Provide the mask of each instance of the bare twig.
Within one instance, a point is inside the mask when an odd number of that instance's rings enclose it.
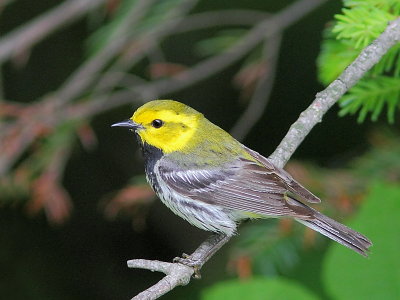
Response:
[[[94,88],[95,94],[104,94],[104,90],[113,88],[127,74],[120,71],[129,69],[141,58],[146,54],[150,56],[155,52],[159,56],[163,56],[158,41],[168,34],[178,34],[191,31],[218,26],[229,25],[253,25],[266,19],[271,14],[250,10],[230,10],[219,12],[208,12],[191,15],[182,18],[189,9],[195,4],[188,2],[171,12],[167,23],[153,31],[146,34],[146,40],[151,42],[141,42],[141,51],[136,50],[135,59],[125,55],[121,56],[113,65],[107,73],[103,75],[98,82],[97,86]],[[113,70],[119,70],[118,76]],[[115,75],[110,76],[109,72],[111,72]],[[139,84],[129,86],[130,88]]]
[[[102,69],[105,65],[122,46],[128,37],[132,38],[132,32],[129,36],[126,31],[140,20],[151,1],[143,0],[135,4],[130,14],[129,21],[122,25],[122,29],[119,30],[117,39],[87,62],[73,74],[59,90],[52,95],[43,97],[36,105],[36,107],[47,107],[52,111],[44,115],[43,109],[39,109],[34,112],[38,114],[31,114],[29,122],[33,123],[37,121],[43,122],[50,126],[55,126],[67,119],[89,117],[100,110],[104,111],[104,101],[106,97],[102,96],[99,100],[103,99],[103,101],[90,101],[86,105],[93,105],[95,109],[81,105],[71,105],[71,107],[66,107],[68,103],[89,86],[97,76],[98,71]],[[0,143],[16,129],[21,131],[18,138],[15,142],[19,143],[18,151],[9,152],[5,155],[0,155],[0,174],[5,174],[35,139],[37,135],[32,134],[32,128],[26,124],[26,120],[20,118],[11,123],[8,127],[3,129],[0,133]],[[179,13],[183,14],[189,10],[195,4],[197,0],[184,0],[181,5],[174,10],[174,19],[160,29],[156,29],[154,34],[147,35],[145,39],[150,40],[150,44],[156,44],[160,38],[169,33],[177,24],[180,20]],[[140,50],[132,61],[137,61],[150,47],[142,46]]]
[[[199,13],[187,16],[180,24],[180,26],[176,29],[175,33],[178,34],[190,31],[204,29],[212,27],[230,25],[228,26],[237,25],[241,26],[246,25],[253,25],[267,19],[271,14],[254,10],[223,10],[225,11],[207,12]]]
[[[369,46],[364,49],[353,63],[352,62],[343,73],[323,91],[317,94],[316,98],[313,102],[306,110],[302,112],[299,118],[291,127],[288,133],[276,150],[270,157],[276,166],[283,167],[301,142],[315,125],[320,122],[322,117],[333,104],[369,70],[372,66],[378,62],[381,58],[389,49],[400,41],[400,17],[389,24],[385,31]],[[141,298],[135,299],[155,299],[179,285],[187,284],[189,279],[190,274],[194,274],[194,269],[192,273],[187,269],[182,269],[183,264],[177,263],[170,263],[142,260],[137,260],[129,266],[144,268],[152,270],[159,270],[168,274],[158,283],[149,289],[141,293]],[[205,241],[192,255],[196,255],[197,251],[213,251],[215,247],[210,244],[208,249]],[[173,275],[173,269],[179,270],[177,275]],[[165,267],[168,267],[168,272],[163,271]],[[225,243],[230,239],[228,238],[223,242]]]
[[[179,5],[169,11],[165,17],[167,20],[149,32],[144,33],[136,44],[137,45],[133,56],[129,51],[128,51],[120,56],[100,79],[94,89],[94,95],[103,94],[103,99],[107,98],[107,94],[108,90],[112,90],[115,86],[124,76],[124,72],[120,71],[128,70],[144,57],[159,48],[160,42],[165,37],[174,32],[186,14],[191,10],[198,0],[185,0]],[[113,72],[118,70],[120,75],[111,77],[109,76],[108,72]]]
[[[111,59],[115,57],[116,53],[124,47],[129,37],[132,37],[132,34],[128,34],[129,31],[134,31],[135,27],[146,14],[147,10],[151,8],[154,0],[139,0],[131,9],[128,16],[124,19],[124,23],[119,26],[115,35],[115,39],[109,43],[95,55],[87,60],[76,72],[74,72],[61,88],[57,94],[58,99],[57,101],[59,106],[72,100],[87,88],[97,77],[96,75],[109,63]]]
[[[16,0],[2,0],[0,3],[0,13],[2,9],[6,6],[10,4]]]
[[[173,78],[159,81],[154,84],[153,89],[156,91],[162,90],[162,94],[167,94],[187,86],[191,83],[200,81],[208,77],[211,69],[213,73],[219,72],[236,61],[241,58],[263,40],[272,36],[283,30],[326,1],[327,0],[302,0],[296,2],[280,12],[257,25],[243,38],[227,51],[220,55],[215,56],[179,74]]]
[[[70,1],[65,1],[55,8],[49,11],[9,33],[0,40],[0,64],[9,59],[9,58],[29,49],[49,35],[61,28],[61,27],[74,21],[103,4],[107,0],[68,0]]]
[[[150,288],[134,297],[132,300],[156,299],[160,296],[168,292],[178,285],[184,285],[188,284],[192,276],[196,278],[200,278],[199,271],[202,266],[225,244],[226,244],[231,238],[223,234],[211,234],[190,256],[190,258],[196,261],[201,261],[201,264],[194,267],[190,267],[181,263],[170,263],[155,261],[144,260],[142,259],[128,261],[128,268],[139,268],[162,272],[168,275]]]
[[[279,51],[281,42],[281,35],[278,35],[270,39],[265,42],[264,50],[265,54],[264,62],[267,66],[267,69],[259,79],[252,97],[248,106],[231,130],[232,135],[239,140],[242,140],[261,117],[269,100],[270,93],[271,93],[275,77]]]
[[[150,95],[154,98],[186,88],[220,71],[240,59],[244,56],[259,43],[278,34],[286,28],[296,22],[302,17],[326,1],[327,0],[301,0],[291,5],[282,11],[262,22],[249,31],[242,39],[222,54],[210,58],[173,77],[133,87],[128,91],[123,91],[115,93],[109,98],[102,101],[91,101],[88,105],[92,107],[88,109],[95,114],[103,111],[129,103],[132,103],[132,99],[140,99]]]
[[[166,276],[156,284],[131,299],[134,300],[151,300],[156,299],[170,291],[176,287],[188,284],[194,272],[194,268],[177,263],[171,263],[159,261],[152,261],[140,259],[135,259],[127,262],[129,268],[146,269],[152,271],[157,271],[166,274]]]

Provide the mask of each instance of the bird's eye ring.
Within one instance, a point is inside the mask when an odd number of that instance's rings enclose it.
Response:
[[[159,119],[154,119],[156,120],[153,120],[151,124],[154,128],[158,128],[162,127],[164,123],[163,121]]]

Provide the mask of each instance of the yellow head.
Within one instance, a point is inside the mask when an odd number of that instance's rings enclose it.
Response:
[[[169,153],[175,151],[183,151],[190,143],[200,123],[205,117],[200,113],[186,105],[172,100],[155,100],[147,103],[140,107],[128,121],[115,124],[112,126],[119,126],[130,127],[135,130],[143,142],[160,149],[165,153]]]

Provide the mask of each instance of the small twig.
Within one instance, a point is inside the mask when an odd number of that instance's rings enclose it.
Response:
[[[3,73],[3,69],[0,69],[0,102],[3,102],[4,100],[5,95],[4,90],[4,86]]]
[[[94,57],[88,61],[72,75],[60,89],[51,95],[43,97],[36,105],[42,107],[52,107],[51,113],[44,114],[42,109],[37,111],[30,119],[34,123],[36,119],[51,126],[55,126],[67,119],[76,118],[78,119],[88,117],[105,110],[106,106],[104,103],[108,98],[102,95],[98,101],[91,101],[84,105],[79,104],[68,107],[67,103],[72,100],[88,86],[93,82],[96,73],[103,68],[106,63],[119,48],[121,42],[127,38],[125,31],[138,22],[144,12],[144,8],[151,4],[149,0],[142,0],[134,6],[128,24],[124,24],[122,29],[118,32],[119,38],[104,49]],[[24,120],[17,119],[6,128],[2,128],[0,135],[0,145],[2,142],[3,138],[9,135],[13,128],[21,128],[21,139],[22,141],[18,150],[13,152],[8,155],[0,155],[0,174],[5,174],[13,164],[24,152],[27,148],[35,140],[36,135],[31,134],[31,128],[26,124]],[[174,19],[157,31],[157,33],[146,37],[146,39],[151,39],[151,43],[157,43],[158,39],[169,33],[177,24],[180,20],[177,14],[183,14],[193,7],[197,0],[185,0],[175,12]],[[142,57],[140,53],[144,53],[148,48],[144,47],[137,57]]]
[[[241,140],[245,137],[254,125],[261,117],[268,103],[270,94],[271,93],[276,73],[276,69],[278,58],[282,35],[277,35],[265,42],[264,51],[264,64],[266,64],[267,68],[264,73],[259,79],[252,97],[249,104],[244,112],[235,124],[231,130],[231,133],[236,139]]]
[[[110,98],[102,99],[102,101],[94,100],[87,104],[91,107],[87,109],[94,114],[129,103],[132,103],[132,99],[144,98],[150,95],[156,98],[161,95],[175,92],[188,87],[222,70],[244,56],[259,43],[264,40],[274,36],[289,26],[296,22],[302,17],[326,1],[327,0],[299,0],[282,11],[262,22],[249,31],[242,39],[222,54],[212,57],[201,62],[187,70],[173,77],[133,87],[130,91],[115,92]]]
[[[180,73],[174,77],[156,82],[152,88],[156,91],[162,91],[163,94],[167,94],[187,86],[191,83],[198,82],[208,77],[211,73],[219,72],[241,58],[262,41],[266,38],[270,38],[290,25],[297,21],[302,17],[326,1],[327,0],[301,0],[292,4],[282,11],[262,22],[256,26],[238,42],[227,51],[194,66],[186,71]]]
[[[299,119],[292,125],[288,133],[276,150],[270,157],[276,166],[283,167],[301,142],[308,134],[313,127],[319,122],[326,111],[375,64],[376,64],[389,49],[400,41],[400,17],[389,24],[385,31],[369,46],[364,49],[353,63],[333,82],[323,91],[317,94],[316,98],[310,106],[301,114]],[[189,270],[181,271],[177,271],[179,275],[173,275],[173,269],[181,270],[183,264],[177,263],[169,263],[153,261],[139,260],[134,260],[140,262],[141,266],[147,269],[154,270],[159,270],[165,273],[162,269],[168,266],[168,275],[158,283],[140,294],[142,298],[132,298],[135,299],[155,299],[171,290],[178,285],[187,284],[190,277],[188,279]],[[215,245],[211,244],[207,245],[207,240],[191,255],[195,255],[200,248],[202,253],[209,251],[212,253],[208,258],[215,252]],[[228,238],[223,242],[225,243],[230,239]],[[167,276],[169,280],[164,280]],[[133,263],[132,267],[136,267]]]
[[[157,271],[166,274],[166,276],[156,284],[132,298],[132,300],[151,300],[156,299],[165,294],[173,289],[177,286],[182,286],[187,285],[190,281],[191,277],[194,273],[194,268],[178,263],[171,263],[159,261],[152,261],[141,259],[136,259],[134,260],[129,260],[127,264],[129,268],[144,269],[150,270],[151,272]]]
[[[232,26],[236,25],[240,26],[247,25],[251,26],[260,22],[267,19],[271,14],[254,10],[224,10],[222,11],[216,11],[199,13],[187,16],[179,25],[176,29],[174,33],[178,34],[196,30],[204,29],[212,27],[221,26]]]
[[[0,64],[7,60],[14,55],[14,56],[22,51],[26,51],[42,40],[62,27],[72,22],[88,13],[90,11],[102,5],[106,0],[72,0],[62,2],[60,5],[29,22],[7,34],[7,35],[0,40]]]
[[[190,259],[200,263],[195,266],[197,267],[191,267],[178,262],[172,263],[139,259],[137,260],[132,260],[128,261],[128,268],[139,268],[162,272],[167,275],[156,284],[133,298],[134,299],[155,299],[171,290],[178,285],[184,285],[188,284],[192,276],[199,279],[199,271],[204,264],[224,245],[229,241],[231,237],[221,234],[212,234],[190,255]]]
[[[321,92],[317,93],[316,98],[308,108],[301,113],[297,121],[293,123],[288,132],[279,145],[270,157],[273,163],[279,167],[283,167],[297,148],[315,125],[321,121],[323,116],[329,109],[335,103],[353,86],[362,78],[362,76],[376,64],[388,50],[400,41],[400,17],[390,23],[382,34],[371,44],[362,50],[358,57],[346,68],[338,78],[329,85],[326,89]]]
[[[162,60],[165,60],[160,45],[157,41],[161,39],[168,34],[173,35],[196,30],[225,25],[253,25],[266,19],[271,14],[250,10],[230,10],[218,12],[208,12],[185,16],[185,14],[194,6],[195,1],[185,3],[170,13],[170,17],[165,19],[170,20],[152,32],[146,33],[146,40],[151,41],[146,43],[140,42],[142,52],[136,51],[135,55],[135,59],[123,55],[117,60],[106,74],[100,79],[98,85],[94,88],[95,94],[103,93],[103,89],[107,86],[110,90],[116,83],[123,78],[124,73],[120,71],[119,76],[113,76],[111,81],[107,73],[116,70],[126,70],[130,68],[147,53],[152,60],[154,53]]]
[[[85,90],[89,85],[93,83],[97,76],[96,76],[125,45],[128,40],[132,37],[132,34],[128,34],[129,31],[134,31],[135,26],[140,22],[155,0],[140,0],[132,7],[128,15],[124,20],[124,21],[118,28],[115,34],[115,39],[109,43],[95,55],[87,60],[80,68],[71,75],[57,93],[57,98],[58,105],[62,105],[72,100]]]
[[[16,0],[4,0],[0,1],[0,13],[2,13],[3,9],[8,5],[15,1]]]
[[[97,95],[101,94],[103,99],[109,98],[107,97],[107,93],[113,89],[124,76],[124,72],[123,71],[128,70],[144,57],[156,49],[160,48],[160,41],[167,36],[174,32],[184,16],[194,7],[198,0],[185,0],[179,5],[169,11],[166,16],[166,21],[159,25],[154,29],[148,32],[143,33],[142,36],[138,38],[136,50],[133,55],[128,52],[124,53],[111,65],[106,73],[99,79],[97,84],[93,89],[93,94]],[[111,77],[107,73],[116,71],[117,69],[120,75]]]

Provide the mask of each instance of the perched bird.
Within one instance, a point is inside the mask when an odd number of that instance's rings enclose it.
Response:
[[[176,214],[199,228],[229,237],[236,233],[238,224],[244,219],[279,217],[289,217],[343,245],[365,256],[368,254],[368,249],[372,244],[367,237],[324,215],[307,205],[306,203],[317,203],[321,200],[291,177],[286,171],[273,165],[269,159],[246,147],[221,128],[212,123],[199,112],[184,104],[170,100],[156,100],[147,103],[137,109],[129,120],[117,123],[111,126],[126,127],[135,132],[143,153],[147,180],[163,203]]]

